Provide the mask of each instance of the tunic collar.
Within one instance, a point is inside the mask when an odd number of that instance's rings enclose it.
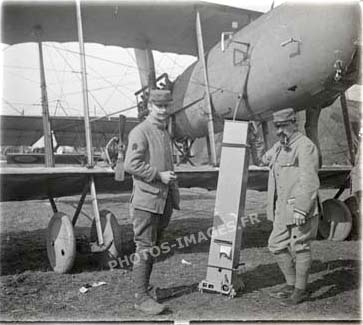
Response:
[[[167,121],[160,121],[154,118],[153,116],[149,115],[148,114],[147,119],[150,123],[154,125],[158,128],[162,130],[165,130],[167,127]]]
[[[303,134],[301,132],[297,131],[293,133],[288,140],[287,146],[280,143],[279,147],[278,145],[277,154],[278,154],[282,148],[283,148],[288,151],[293,143],[297,141]]]
[[[302,135],[303,134],[298,131],[297,131],[293,133],[289,139],[288,144],[289,145],[291,145],[292,144],[302,136]]]

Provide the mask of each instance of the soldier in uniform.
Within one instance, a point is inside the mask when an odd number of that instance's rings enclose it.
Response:
[[[295,305],[307,299],[308,295],[306,288],[310,268],[312,260],[310,242],[316,238],[318,223],[318,207],[317,198],[319,186],[318,170],[319,164],[318,149],[311,140],[297,130],[296,117],[292,107],[273,113],[273,120],[279,140],[275,145],[262,156],[258,144],[258,137],[250,137],[252,155],[256,160],[256,165],[268,165],[270,169],[268,185],[267,218],[273,222],[273,228],[268,245],[285,277],[286,283],[281,289],[269,294],[274,297],[281,299],[282,305]]]
[[[130,132],[128,146],[125,161],[125,169],[133,178],[133,189],[131,198],[130,213],[132,221],[136,246],[136,256],[133,269],[136,302],[135,308],[149,314],[159,314],[165,309],[164,305],[158,303],[149,292],[149,281],[153,264],[153,250],[160,240],[163,231],[169,223],[173,208],[179,209],[179,193],[173,168],[171,141],[167,130],[168,106],[172,100],[170,90],[157,90],[150,90],[149,103],[149,116]]]

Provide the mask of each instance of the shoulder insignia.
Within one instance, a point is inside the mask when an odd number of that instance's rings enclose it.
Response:
[[[133,143],[132,147],[132,151],[136,151],[138,147],[137,143]]]

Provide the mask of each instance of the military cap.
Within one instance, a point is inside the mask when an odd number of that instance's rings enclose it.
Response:
[[[274,113],[273,114],[273,123],[279,124],[280,123],[284,123],[290,121],[296,121],[296,116],[294,110],[291,108],[285,108],[287,109],[283,109]]]
[[[167,104],[171,102],[172,102],[172,96],[170,90],[164,90],[156,89],[152,89],[151,91],[150,89],[149,100],[149,101],[156,104],[156,105],[161,104]]]

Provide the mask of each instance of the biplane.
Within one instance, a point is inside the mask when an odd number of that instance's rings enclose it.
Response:
[[[286,107],[293,107],[297,110],[306,110],[306,133],[318,144],[317,127],[320,111],[340,97],[351,155],[351,161],[355,161],[350,132],[350,124],[344,92],[359,79],[360,34],[360,6],[356,1],[331,4],[285,3],[264,14],[254,11],[201,2],[154,2],[92,1],[77,2],[3,1],[2,6],[2,42],[10,45],[27,42],[37,42],[39,49],[42,89],[43,127],[45,143],[45,167],[31,168],[1,168],[1,200],[49,199],[54,213],[48,227],[47,246],[49,261],[56,272],[67,272],[72,268],[75,254],[75,240],[73,230],[87,194],[91,192],[97,239],[91,246],[93,251],[117,254],[114,235],[115,216],[98,209],[96,193],[126,191],[131,188],[131,179],[127,174],[122,182],[115,182],[112,168],[94,166],[92,149],[93,129],[89,115],[84,41],[134,48],[142,87],[138,104],[141,113],[147,106],[148,91],[157,86],[152,50],[197,55],[199,60],[191,65],[174,81],[167,80],[163,85],[172,91],[174,100],[171,108],[170,131],[176,143],[182,144],[183,154],[186,160],[194,139],[205,136],[210,155],[210,166],[176,169],[180,187],[202,187],[213,189],[217,185],[218,171],[214,134],[222,130],[225,119],[260,121],[266,138],[268,131],[266,124],[273,112]],[[42,41],[61,42],[79,42],[84,113],[84,127],[87,162],[85,167],[55,167],[51,137],[52,130],[49,115],[42,57]],[[322,168],[319,174],[323,186],[344,188],[350,167]],[[54,197],[80,194],[79,202],[72,219],[57,210]],[[268,169],[250,167],[248,184],[252,188],[262,190],[266,189]]]

